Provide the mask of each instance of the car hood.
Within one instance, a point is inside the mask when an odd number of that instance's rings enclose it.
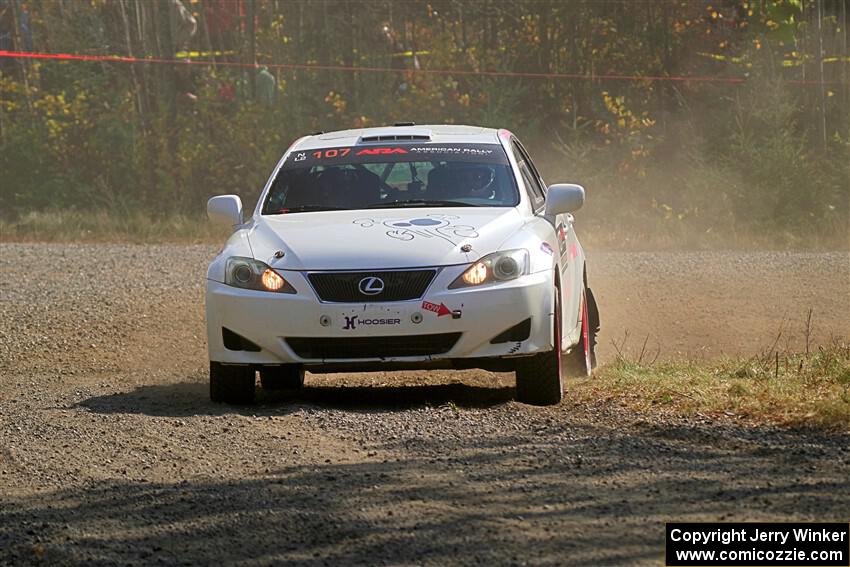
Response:
[[[466,207],[395,209],[312,212],[256,217],[247,235],[255,258],[279,269],[308,270],[325,270],[382,269],[448,265],[472,262],[494,251],[524,223],[516,208]],[[468,244],[472,249],[465,253],[461,248]],[[283,257],[276,258],[277,251],[283,251]]]

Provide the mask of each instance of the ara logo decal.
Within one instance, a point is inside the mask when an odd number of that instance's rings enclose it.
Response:
[[[422,309],[428,311],[434,312],[439,317],[446,315],[451,315],[451,310],[446,306],[442,303],[438,304],[426,301],[423,301],[422,305]]]
[[[384,155],[403,154],[407,154],[408,152],[401,148],[367,148],[361,150],[356,153],[357,156],[366,155]]]
[[[474,226],[453,223],[461,217],[452,215],[430,214],[412,218],[387,220],[382,222],[369,218],[355,219],[353,223],[363,228],[371,228],[377,226],[386,229],[386,235],[391,238],[404,241],[411,241],[417,238],[437,238],[445,240],[454,246],[460,241],[466,239],[477,238],[479,235]]]

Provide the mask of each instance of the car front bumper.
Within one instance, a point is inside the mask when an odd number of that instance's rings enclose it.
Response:
[[[461,359],[515,357],[551,350],[553,346],[553,286],[551,273],[541,272],[524,276],[512,281],[474,287],[449,290],[447,286],[461,274],[465,266],[452,266],[441,269],[421,299],[408,301],[376,303],[321,303],[303,272],[279,271],[298,290],[297,295],[245,290],[207,279],[206,312],[209,359],[220,363],[263,365],[294,363],[319,366],[334,363],[409,363]],[[528,319],[531,323],[528,338],[492,344],[491,339]],[[223,328],[258,347],[251,350],[224,347]],[[398,347],[412,341],[419,345],[417,353]],[[438,352],[423,352],[422,345],[432,345]]]

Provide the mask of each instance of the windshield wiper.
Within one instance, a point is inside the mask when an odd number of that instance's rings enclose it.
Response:
[[[292,207],[282,207],[276,211],[268,213],[273,215],[280,214],[285,214],[303,212],[325,211],[348,210],[347,208],[313,204],[309,204]]]
[[[412,200],[396,201],[385,203],[380,203],[366,207],[367,209],[390,208],[413,207],[427,207],[431,206],[448,207],[476,207],[479,205],[458,201],[440,200],[410,199]]]

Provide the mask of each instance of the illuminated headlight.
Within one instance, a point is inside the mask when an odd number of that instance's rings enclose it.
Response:
[[[232,257],[227,260],[225,272],[225,284],[246,289],[293,294],[297,291],[279,274],[263,262],[245,257]]]
[[[474,286],[495,282],[512,280],[528,273],[529,267],[529,255],[526,249],[513,250],[494,253],[486,256],[471,266],[450,285],[449,289]]]

